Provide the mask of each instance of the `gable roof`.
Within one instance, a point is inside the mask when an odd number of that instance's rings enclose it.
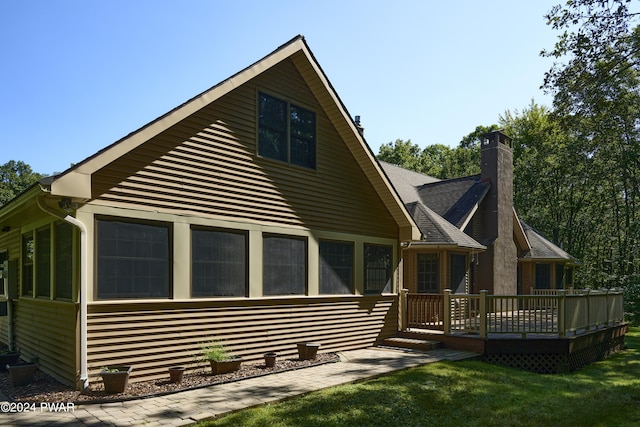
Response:
[[[382,166],[422,232],[424,243],[440,245],[455,244],[461,247],[476,248],[485,248],[482,243],[489,245],[490,241],[479,243],[468,235],[462,232],[475,213],[478,207],[490,189],[490,182],[481,180],[480,175],[470,176],[446,180],[441,180],[419,173],[407,170],[399,166],[381,161]],[[514,239],[524,255],[519,258],[530,260],[556,260],[577,261],[574,257],[551,242],[521,220],[513,209],[514,227]]]
[[[217,100],[224,95],[285,60],[290,59],[294,64],[323,109],[363,172],[398,225],[401,240],[419,240],[420,232],[398,196],[354,122],[307,45],[303,36],[299,35],[256,62],[227,79],[196,96],[162,116],[128,135],[49,180],[41,182],[53,196],[70,197],[77,201],[86,201],[92,198],[92,175],[162,132]]]
[[[420,193],[420,189],[429,184],[436,185],[442,181],[436,178],[423,174],[405,169],[399,166],[385,162],[380,162],[382,167],[422,233],[422,242],[431,245],[437,245],[454,246],[481,250],[486,248],[440,215],[427,205],[430,199],[423,199]]]
[[[531,246],[531,249],[524,254],[521,258],[525,259],[546,260],[556,260],[577,261],[574,257],[547,239],[541,234],[522,221],[520,221],[522,227]]]
[[[491,184],[487,181],[480,181],[480,176],[477,175],[424,184],[417,190],[421,200],[428,201],[428,205],[437,213],[460,229],[463,229],[481,201],[489,190]]]
[[[419,201],[407,204],[407,208],[413,217],[423,234],[423,242],[430,245],[443,246],[453,246],[481,250],[487,249],[485,247],[440,216]]]

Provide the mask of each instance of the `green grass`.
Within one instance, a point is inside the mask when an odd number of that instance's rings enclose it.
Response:
[[[626,350],[571,374],[561,375],[543,375],[487,364],[477,361],[440,362],[396,373],[373,380],[353,385],[338,386],[279,403],[251,408],[234,413],[213,422],[202,422],[199,426],[303,426],[307,427],[318,426],[504,426],[640,426],[640,328],[630,328],[626,338]]]

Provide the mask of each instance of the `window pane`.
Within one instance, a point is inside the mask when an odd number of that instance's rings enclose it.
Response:
[[[287,140],[287,119],[286,115],[287,107],[287,103],[270,96],[261,93],[259,96],[259,124],[258,147],[259,155],[270,158],[283,161],[288,161],[288,156],[287,149],[288,145]]]
[[[34,252],[34,239],[32,233],[23,236],[22,241],[22,295],[27,296],[33,296],[33,274]]]
[[[536,264],[536,273],[535,271],[536,276],[535,281],[536,279],[536,289],[550,289],[551,278],[550,269],[551,268],[550,264]]]
[[[98,297],[111,299],[124,298],[147,298],[168,297],[170,280],[169,239],[169,227],[161,226],[105,220],[98,220]]]
[[[60,223],[55,226],[55,293],[57,298],[61,298],[72,299],[73,261],[73,225],[66,223]]]
[[[351,242],[341,242],[319,241],[320,263],[320,294],[353,294],[353,275],[354,253],[354,244]]]
[[[36,261],[37,267],[36,272],[37,296],[50,296],[50,286],[51,279],[50,258],[51,254],[50,245],[51,241],[50,230],[47,226],[47,228],[36,231]]]
[[[374,245],[364,244],[364,251],[365,277],[364,289],[365,293],[372,293],[391,292],[392,250],[392,246]]]
[[[291,146],[291,163],[300,166],[311,168],[316,168],[316,144],[315,140],[316,130],[316,124],[315,113],[293,105],[290,108]]]
[[[418,292],[429,293],[439,293],[439,278],[438,255],[434,253],[418,253],[417,268]]]
[[[192,230],[192,296],[198,297],[217,296],[245,296],[247,285],[247,234],[209,230]]]
[[[264,295],[304,295],[306,291],[307,267],[306,263],[307,257],[307,244],[306,239],[271,236],[263,236],[263,291]]]

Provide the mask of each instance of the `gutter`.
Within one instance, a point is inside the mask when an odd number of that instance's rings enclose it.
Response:
[[[38,206],[42,211],[67,222],[78,228],[80,232],[80,300],[80,382],[81,380],[85,390],[89,385],[87,363],[87,269],[87,230],[85,225],[76,218],[70,215],[63,215],[45,204],[42,196],[37,196],[36,201]]]

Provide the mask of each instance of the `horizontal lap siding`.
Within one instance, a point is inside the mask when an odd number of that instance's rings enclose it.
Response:
[[[291,61],[287,60],[226,95],[107,166],[93,176],[95,203],[142,207],[204,215],[226,216],[234,219],[362,234],[397,239],[398,227],[339,135]],[[317,171],[256,157],[256,96],[259,89],[316,111],[318,135]]]
[[[16,332],[16,345],[24,359],[29,360],[32,356],[37,356],[40,369],[67,385],[74,385],[77,374],[77,369],[75,365],[76,353],[76,336],[77,304],[33,299],[22,298],[15,302],[16,312],[16,323],[19,327]]]
[[[133,365],[132,381],[165,378],[168,366],[185,365],[191,370],[208,366],[199,360],[201,343],[214,339],[222,341],[235,354],[245,357],[249,362],[262,360],[263,353],[274,350],[284,357],[293,357],[297,355],[296,342],[313,341],[321,343],[321,352],[327,352],[367,347],[395,334],[397,329],[398,305],[396,296],[318,298],[278,300],[206,301],[162,303],[90,305],[88,323],[88,358],[90,377],[94,382],[101,367],[111,364]]]

